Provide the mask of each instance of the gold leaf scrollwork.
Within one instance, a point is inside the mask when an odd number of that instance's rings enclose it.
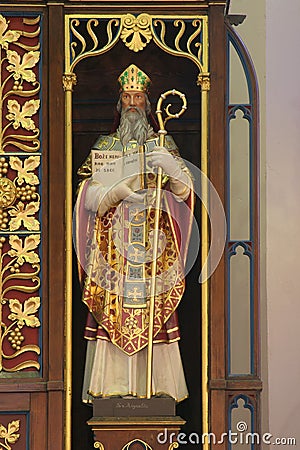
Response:
[[[9,21],[7,21],[4,16],[0,14],[0,46],[7,51],[9,43],[15,42],[18,41],[19,37],[21,36],[21,32],[12,30],[8,30]]]
[[[16,372],[26,368],[34,368],[39,369],[39,362],[35,360],[24,360],[13,366],[4,364],[4,361],[12,360],[27,352],[40,354],[40,347],[34,344],[24,344],[27,334],[23,331],[26,327],[35,328],[40,327],[40,321],[37,315],[40,305],[40,297],[34,294],[28,297],[27,294],[33,293],[37,293],[40,286],[40,280],[38,276],[40,269],[40,258],[36,251],[40,241],[40,235],[31,235],[27,236],[23,239],[16,235],[10,235],[9,240],[10,250],[4,252],[4,246],[7,246],[6,237],[0,237],[0,259],[1,263],[0,274],[0,284],[2,288],[0,294],[0,319],[2,324],[1,328],[0,341],[1,345],[0,352],[0,370],[4,369],[7,372]],[[8,298],[7,293],[16,291],[24,292],[21,298]],[[4,314],[7,318],[4,324],[3,317],[3,308],[6,304],[9,312]],[[24,280],[26,284],[24,286],[20,281]],[[11,351],[8,350],[8,344],[10,344]]]
[[[9,308],[11,313],[8,317],[9,320],[13,321],[17,320],[17,324],[19,328],[22,328],[24,324],[29,327],[35,328],[40,326],[40,322],[38,318],[34,315],[40,307],[40,297],[31,297],[22,304],[18,299],[9,299]]]
[[[10,156],[8,164],[6,157],[0,157],[0,230],[8,231],[6,230],[15,231],[23,224],[30,231],[39,231],[38,215],[37,215],[40,204],[40,198],[37,187],[40,182],[38,175],[34,171],[40,166],[40,156],[30,156],[21,160],[18,156]],[[4,176],[9,172],[12,177],[10,168],[18,173],[13,180]],[[37,217],[30,217],[35,214]]]
[[[87,20],[81,17],[71,18],[69,23],[70,31],[70,38],[69,49],[71,58],[67,66],[67,71],[71,74],[79,61],[90,56],[98,56],[108,51],[121,39],[126,46],[134,52],[138,52],[144,49],[152,39],[163,51],[174,56],[178,56],[187,58],[194,62],[199,69],[200,73],[208,72],[208,21],[206,16],[176,18],[171,21],[164,16],[154,16],[144,13],[140,14],[136,16],[129,13],[109,20],[104,16],[98,16]],[[106,35],[102,32],[104,39],[108,41],[102,45],[99,40],[99,30],[106,26]],[[65,90],[72,90],[73,84],[73,80],[70,84],[66,79],[64,82]]]
[[[94,448],[101,450],[105,450],[104,447],[104,446],[100,441],[96,441],[94,444]]]
[[[37,111],[40,105],[40,100],[36,100],[32,99],[25,102],[22,107],[15,99],[13,100],[8,100],[7,106],[9,113],[6,117],[9,121],[12,121],[12,125],[14,129],[18,129],[20,126],[25,129],[29,131],[36,130],[36,126],[34,122],[31,118]]]
[[[168,53],[175,56],[185,57],[191,60],[196,64],[200,71],[203,71],[206,62],[203,61],[203,47],[201,43],[201,35],[203,23],[203,19],[195,19],[189,24],[194,30],[191,34],[191,30],[187,26],[190,20],[180,19],[174,20],[172,25],[179,29],[174,40],[174,44],[169,44],[166,38],[166,36],[170,30],[170,23],[166,25],[166,21],[158,17],[151,22],[151,29],[155,43],[161,48]]]
[[[36,83],[36,75],[31,69],[39,62],[40,52],[36,51],[32,51],[25,53],[22,57],[22,61],[20,55],[15,51],[7,50],[7,59],[10,64],[6,68],[8,72],[12,72],[14,80],[21,80],[21,82],[24,80],[31,83]]]
[[[26,229],[30,231],[39,231],[40,227],[39,221],[32,216],[39,211],[40,206],[40,202],[31,202],[25,205],[21,200],[13,207],[9,211],[9,215],[12,217],[10,221],[9,227],[10,231],[15,231],[19,229],[23,224]]]
[[[25,159],[23,165],[21,159],[15,156],[9,158],[10,163],[10,167],[18,172],[18,176],[15,180],[18,185],[21,185],[23,182],[28,183],[31,185],[36,185],[40,183],[39,179],[32,171],[36,169],[40,164],[40,156],[31,156]]]
[[[41,16],[23,18],[22,30],[19,29],[20,18],[13,15],[8,18],[8,12],[0,15],[0,101],[2,113],[0,117],[0,152],[8,154],[0,156],[0,230],[6,232],[20,230],[23,236],[11,235],[0,235],[0,372],[16,372],[26,369],[40,369],[40,364],[37,356],[40,352],[40,348],[36,343],[38,332],[31,333],[30,328],[40,328],[39,311],[41,300],[39,296],[40,280],[40,260],[38,247],[40,243],[40,226],[38,214],[40,206],[40,196],[38,192],[40,156],[18,157],[15,152],[37,152],[40,148],[39,131],[40,101],[39,97],[40,87],[39,77],[40,49],[40,29],[39,24]],[[14,443],[16,422],[12,422],[7,429],[0,424],[0,448],[11,449],[7,443]],[[39,233],[29,235],[28,231]],[[1,438],[8,441],[1,443]],[[7,375],[0,373],[1,377]]]
[[[153,448],[146,442],[140,439],[134,439],[126,444],[122,449],[123,450],[130,450],[132,446],[136,447],[135,446],[134,444],[138,444],[140,447],[139,443],[140,444],[144,447],[145,450],[153,450]]]
[[[11,448],[10,444],[14,444],[19,439],[20,435],[18,432],[20,427],[20,420],[15,420],[8,423],[7,429],[4,425],[0,424],[0,439],[4,439],[4,443],[0,441],[1,450],[3,449],[7,450],[11,450]]]
[[[137,17],[131,14],[127,14],[123,19],[123,28],[121,34],[121,39],[127,47],[135,52],[141,51],[151,41],[152,37],[152,33],[150,28],[151,22],[151,17],[147,14],[142,13]]]
[[[13,204],[16,198],[16,188],[14,184],[10,179],[6,178],[0,178],[0,208],[6,208]]]
[[[108,20],[105,25],[102,21],[102,25],[106,26],[106,35],[102,31],[102,38],[107,42],[100,45],[98,37],[96,34],[96,30],[99,25],[99,21],[93,18],[87,21],[75,18],[75,19],[70,20],[70,29],[72,37],[72,41],[70,44],[70,54],[71,58],[70,65],[67,70],[66,76],[71,75],[73,72],[76,65],[83,59],[90,56],[98,56],[110,50],[119,40],[121,29],[120,20],[116,18]],[[64,79],[64,90],[72,90],[73,84],[76,84],[71,81],[71,86],[69,81]],[[88,44],[86,39],[87,35],[90,37]]]
[[[0,87],[0,102],[2,106],[2,111],[8,110],[8,114],[4,115],[0,117],[0,151],[5,152],[7,147],[12,148],[27,152],[37,151],[40,147],[38,121],[38,115],[34,117],[37,114],[40,107],[40,100],[32,97],[38,95],[40,88],[40,84],[37,79],[38,73],[38,64],[40,60],[39,43],[31,42],[31,39],[37,38],[40,32],[40,28],[36,26],[40,19],[39,17],[27,25],[34,29],[27,32],[27,26],[23,31],[13,29],[13,19],[9,21],[2,15],[0,15],[0,65],[2,69]],[[16,130],[21,128],[27,131],[23,132],[20,129],[17,134],[13,134],[11,129]],[[26,97],[31,99],[25,102],[20,101],[19,97]],[[9,123],[4,123],[6,118]]]
[[[24,242],[24,247],[21,238],[16,235],[10,235],[9,240],[11,250],[8,251],[8,255],[12,258],[17,258],[16,261],[18,265],[22,265],[25,261],[31,264],[36,264],[40,262],[38,254],[33,251],[37,248],[40,242],[40,235],[32,235],[26,236]]]
[[[173,442],[172,445],[171,443],[168,449],[168,450],[172,450],[179,447],[179,446],[178,442]]]

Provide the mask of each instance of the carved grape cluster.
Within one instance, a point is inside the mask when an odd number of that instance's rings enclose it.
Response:
[[[35,231],[39,230],[39,223],[35,215],[40,206],[38,187],[39,182],[38,175],[34,172],[40,164],[40,156],[30,156],[22,160],[16,156],[10,156],[7,162],[5,157],[0,157],[0,230],[7,231],[14,231],[23,226],[31,231]],[[10,169],[17,172],[15,177],[13,172],[11,173]],[[5,176],[8,171],[9,175]],[[11,179],[12,175],[15,178]]]
[[[31,186],[27,184],[28,185],[18,186],[16,188],[16,197],[21,199],[23,201],[37,200],[36,186]]]
[[[0,236],[0,249],[2,249],[6,239],[5,238],[3,235],[1,238]]]
[[[21,17],[7,17],[0,14],[0,65],[2,74],[0,96],[3,120],[0,126],[0,209],[0,233],[8,235],[0,237],[0,307],[1,338],[0,342],[1,364],[0,371],[17,372],[28,369],[40,370],[38,358],[40,347],[34,343],[36,336],[31,336],[28,327],[35,328],[40,327],[38,312],[40,305],[40,297],[27,295],[37,293],[40,286],[40,262],[39,253],[40,235],[34,233],[40,231],[39,217],[40,203],[39,187],[40,145],[40,101],[39,97],[40,87],[39,77],[40,51],[40,14],[30,18],[24,16],[22,30],[14,29],[20,23]],[[11,450],[11,445],[19,439],[19,421],[12,421],[6,426],[0,424],[0,449]],[[20,231],[21,236],[12,233]],[[28,339],[31,345],[25,345]],[[33,352],[37,356],[32,358]]]
[[[0,208],[0,228],[4,230],[8,228],[8,225],[9,219],[7,211],[6,211],[2,208]]]
[[[5,157],[1,157],[0,160],[0,178],[6,175],[8,171],[8,162],[7,164],[6,159]]]
[[[17,263],[16,263],[10,268],[10,272],[13,273],[20,273],[20,265]]]
[[[22,84],[19,83],[19,81],[15,80],[13,87],[14,92],[15,91],[19,91],[23,90],[23,88]]]
[[[8,337],[8,341],[9,341],[13,349],[18,350],[20,350],[21,346],[21,344],[24,340],[25,339],[20,330],[17,326],[15,329],[10,332],[10,336]]]

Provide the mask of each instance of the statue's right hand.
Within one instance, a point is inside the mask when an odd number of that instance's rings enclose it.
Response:
[[[120,201],[125,200],[131,202],[140,202],[143,200],[143,196],[140,194],[135,193],[132,189],[131,186],[134,180],[133,181],[132,177],[121,181],[117,184],[107,190],[107,194],[112,206]]]
[[[98,181],[97,176],[93,176],[86,192],[85,205],[86,209],[94,212],[98,211],[99,216],[103,216],[108,209],[116,205],[121,201],[125,200],[134,203],[142,203],[144,196],[133,191],[136,177],[129,177],[110,187],[104,186]]]

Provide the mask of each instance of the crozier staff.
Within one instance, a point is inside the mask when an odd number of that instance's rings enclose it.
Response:
[[[84,402],[92,403],[93,397],[118,396],[146,397],[147,347],[149,335],[149,307],[152,259],[151,254],[155,212],[155,190],[157,178],[156,167],[162,167],[162,193],[159,223],[160,236],[156,265],[153,328],[153,350],[152,395],[168,395],[181,402],[188,394],[178,344],[180,338],[176,310],[185,289],[184,265],[190,234],[193,204],[192,180],[189,171],[180,157],[175,143],[170,135],[166,135],[164,147],[159,146],[159,138],[150,123],[151,109],[147,93],[150,85],[150,78],[135,65],[131,65],[119,76],[120,96],[117,106],[120,116],[120,123],[115,133],[99,136],[92,149],[101,152],[113,152],[121,157],[139,148],[145,156],[144,174],[137,173],[109,186],[105,184],[102,171],[92,173],[91,154],[78,171],[80,186],[78,192],[76,225],[77,247],[82,288],[82,299],[89,309],[85,333],[87,344],[86,363],[82,396]]]

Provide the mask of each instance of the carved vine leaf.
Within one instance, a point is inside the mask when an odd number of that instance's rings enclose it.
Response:
[[[13,128],[17,130],[20,126],[28,131],[37,129],[34,121],[30,118],[38,111],[40,104],[40,100],[31,99],[31,100],[25,102],[22,107],[16,100],[9,100],[7,105],[9,113],[5,116],[9,121],[13,121]]]
[[[24,243],[24,247],[21,238],[15,235],[11,235],[9,238],[9,243],[12,249],[8,251],[8,255],[13,258],[18,257],[16,262],[21,266],[25,261],[31,264],[35,264],[40,262],[39,255],[33,251],[37,248],[40,242],[40,235],[30,235],[25,238]]]
[[[21,35],[22,34],[18,31],[8,30],[8,26],[9,22],[0,13],[0,46],[5,49],[7,50],[8,48],[8,44],[17,41]]]
[[[39,231],[40,227],[39,221],[32,217],[35,213],[39,210],[40,204],[39,202],[31,202],[26,205],[22,202],[20,202],[9,211],[10,217],[15,217],[10,220],[9,228],[10,226],[10,231],[15,231],[20,228],[23,222],[25,228],[31,231]]]
[[[40,52],[36,51],[31,51],[24,54],[21,61],[21,56],[15,51],[7,50],[7,58],[10,64],[6,68],[9,72],[13,72],[13,78],[16,80],[24,80],[28,82],[35,83],[36,79],[36,75],[31,69],[36,65],[39,60]]]
[[[1,424],[0,425],[0,438],[4,439],[7,434],[7,431],[5,427]]]
[[[19,431],[20,425],[20,420],[16,420],[9,423],[7,429],[1,423],[0,426],[0,438],[11,444],[15,443],[19,438],[20,434],[15,432]]]
[[[10,167],[18,172],[18,176],[15,181],[20,185],[23,183],[23,179],[27,183],[32,184],[30,185],[35,185],[39,184],[39,178],[33,173],[28,171],[32,171],[38,167],[40,163],[40,156],[31,156],[25,159],[23,166],[21,159],[17,157],[12,156],[10,159]]]
[[[38,310],[40,306],[40,297],[31,297],[23,302],[23,306],[18,299],[9,299],[9,306],[11,313],[8,317],[11,321],[18,320],[18,326],[21,328],[24,324],[29,327],[39,327],[40,323],[39,319],[34,315]]]

